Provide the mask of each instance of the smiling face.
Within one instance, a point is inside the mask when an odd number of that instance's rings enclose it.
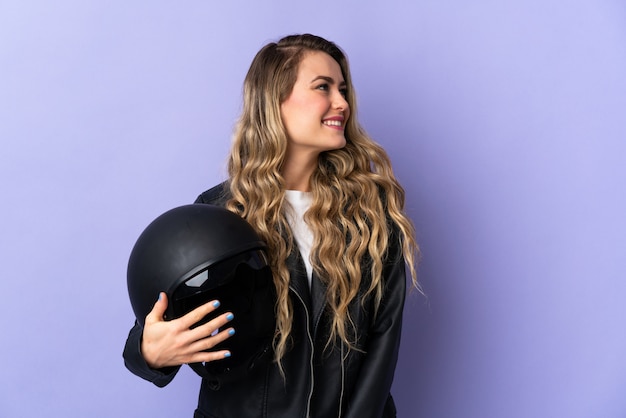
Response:
[[[347,142],[344,133],[345,123],[350,115],[349,105],[345,98],[346,90],[346,84],[339,65],[332,57],[324,52],[312,51],[305,54],[298,67],[297,79],[289,96],[281,105],[281,115],[288,139],[288,157],[296,159],[306,158],[310,159],[317,158],[320,152],[343,148]]]

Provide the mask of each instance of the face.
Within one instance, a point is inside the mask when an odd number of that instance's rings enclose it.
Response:
[[[315,157],[321,152],[341,148],[345,146],[344,126],[350,115],[349,106],[345,98],[346,86],[339,64],[329,55],[323,52],[317,51],[306,53],[299,65],[296,81],[289,96],[281,105],[281,114],[288,138],[288,152],[291,157],[299,155]]]

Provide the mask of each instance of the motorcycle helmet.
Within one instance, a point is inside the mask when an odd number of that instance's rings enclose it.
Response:
[[[147,315],[152,309],[161,291],[168,295],[168,306],[163,319],[169,320],[181,317],[195,308],[212,300],[220,300],[220,307],[194,326],[199,325],[227,311],[233,312],[235,318],[227,325],[237,330],[234,335],[216,346],[212,350],[228,349],[233,354],[229,358],[190,366],[201,376],[208,379],[211,386],[216,390],[225,382],[234,381],[249,372],[269,356],[275,329],[274,307],[276,298],[271,271],[266,254],[266,246],[251,226],[240,216],[221,207],[204,204],[192,204],[171,209],[155,219],[140,235],[131,252],[128,264],[127,283],[129,296],[137,321],[143,326]]]

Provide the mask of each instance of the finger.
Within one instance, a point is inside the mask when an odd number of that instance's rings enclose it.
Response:
[[[227,350],[219,350],[221,351],[207,352],[201,352],[197,353],[190,357],[189,363],[198,363],[216,361],[231,357],[231,352]]]
[[[206,338],[210,336],[217,330],[221,329],[234,319],[234,315],[230,312],[227,312],[211,320],[204,324],[193,329],[189,335],[191,340],[200,340]]]
[[[152,323],[161,321],[165,320],[163,318],[168,305],[167,296],[165,292],[160,292],[159,297],[155,304],[154,304],[153,308],[146,317],[145,323]]]
[[[199,322],[207,315],[214,311],[220,306],[220,302],[216,300],[213,300],[202,305],[198,307],[181,317],[179,321],[184,328],[191,328],[195,324]]]
[[[208,350],[212,350],[216,346],[222,342],[233,336],[236,332],[234,328],[230,327],[221,331],[216,335],[207,337],[199,340],[190,345],[191,352],[202,352]]]

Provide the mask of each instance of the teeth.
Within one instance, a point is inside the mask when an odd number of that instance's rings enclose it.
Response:
[[[342,126],[342,122],[337,120],[325,120],[327,121],[323,121],[323,124],[331,126]]]

